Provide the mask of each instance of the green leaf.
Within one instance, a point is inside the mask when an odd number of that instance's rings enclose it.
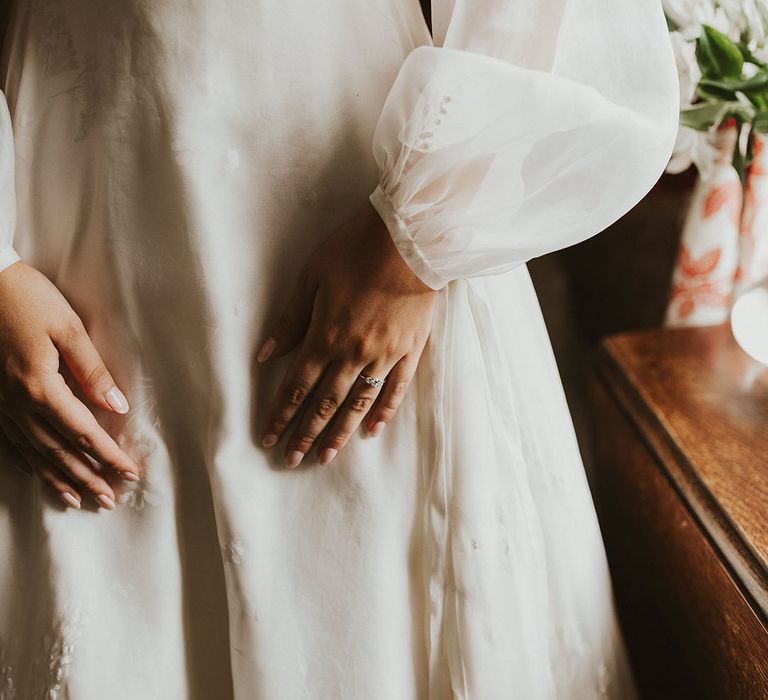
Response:
[[[741,150],[740,143],[741,139],[739,137],[741,133],[742,125],[741,119],[737,115],[736,120],[736,127],[737,137],[735,141],[732,159],[732,164],[739,176],[742,187],[744,189],[746,182],[746,170],[745,157]]]
[[[753,129],[761,133],[768,133],[768,110],[766,111],[758,112],[755,116],[752,123]]]
[[[751,123],[747,139],[747,148],[745,162],[745,170],[749,168],[753,160],[754,154],[753,150],[754,142],[754,124]]]
[[[701,84],[701,81],[696,88],[697,96],[705,100],[718,102],[725,101],[737,101],[737,96],[735,91],[727,90],[717,87],[709,87]]]
[[[729,117],[733,117],[742,122],[752,122],[755,117],[756,111],[749,103],[743,104],[737,101],[719,101],[715,102],[703,102],[680,112],[680,124],[701,131],[708,130],[721,124]]]
[[[749,100],[756,108],[758,112],[764,111],[768,111],[768,97],[762,94],[755,94],[751,93],[746,95]]]
[[[768,71],[760,70],[752,78],[744,79],[725,78],[721,79],[701,78],[699,85],[710,90],[715,89],[730,93],[734,93],[738,91],[748,94],[753,93],[764,93],[768,91]]]
[[[760,68],[768,68],[768,64],[756,58],[754,54],[750,50],[746,44],[740,43],[738,47],[742,55],[743,59],[745,63],[750,63]]]
[[[733,152],[732,165],[737,172],[743,188],[745,186],[746,176],[746,169],[744,157],[739,148],[735,147]]]
[[[732,103],[724,102],[706,102],[681,111],[680,114],[680,124],[697,130],[707,130],[714,126],[719,125],[728,116]]]
[[[696,55],[703,77],[713,79],[731,78],[738,79],[741,75],[744,58],[737,44],[733,42],[725,35],[713,27],[706,24],[702,26],[703,32],[696,42]]]

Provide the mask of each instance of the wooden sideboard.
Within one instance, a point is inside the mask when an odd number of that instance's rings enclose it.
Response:
[[[698,329],[657,329],[607,337],[599,346],[590,394],[596,458],[593,487],[612,574],[619,613],[642,699],[698,699],[731,700],[768,698],[768,372],[738,349],[727,326]]]

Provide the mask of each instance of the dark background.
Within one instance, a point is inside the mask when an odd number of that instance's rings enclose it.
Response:
[[[687,205],[695,178],[695,169],[681,175],[663,175],[646,197],[630,212],[606,230],[581,244],[529,261],[528,266],[537,291],[572,414],[587,472],[591,476],[592,454],[590,425],[599,426],[599,416],[590,417],[587,400],[588,382],[593,364],[593,351],[600,338],[608,334],[662,325],[671,277]]]

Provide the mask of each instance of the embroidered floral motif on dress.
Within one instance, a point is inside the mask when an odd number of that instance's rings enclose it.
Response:
[[[33,25],[37,31],[37,54],[44,67],[45,74],[52,78],[58,77],[65,81],[59,94],[67,94],[80,105],[79,116],[74,137],[75,142],[85,139],[96,116],[101,95],[99,74],[100,64],[95,55],[82,56],[75,46],[62,0],[40,0],[33,5],[32,16]]]
[[[224,550],[224,557],[227,562],[237,565],[241,564],[244,548],[242,542],[238,539],[234,539],[225,545]]]
[[[62,700],[72,656],[87,616],[82,607],[71,603],[65,606],[60,618],[52,627],[50,632],[39,643],[38,652],[22,677],[7,662],[7,656],[3,643],[0,641],[0,700]]]
[[[134,435],[128,438],[122,432],[118,437],[117,442],[139,465],[142,477],[139,482],[131,483],[122,482],[121,487],[122,491],[118,496],[118,502],[134,509],[141,510],[148,506],[156,507],[162,505],[164,501],[161,490],[155,486],[151,471],[147,467],[148,457],[154,449],[150,441]]]

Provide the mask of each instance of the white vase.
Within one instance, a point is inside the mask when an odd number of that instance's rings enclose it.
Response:
[[[665,322],[669,326],[700,326],[721,324],[728,319],[736,274],[740,257],[740,227],[742,211],[742,187],[739,175],[731,163],[733,150],[737,135],[735,126],[729,125],[718,128],[710,137],[717,153],[715,162],[704,179],[700,174],[693,191],[685,221],[674,271]]]

